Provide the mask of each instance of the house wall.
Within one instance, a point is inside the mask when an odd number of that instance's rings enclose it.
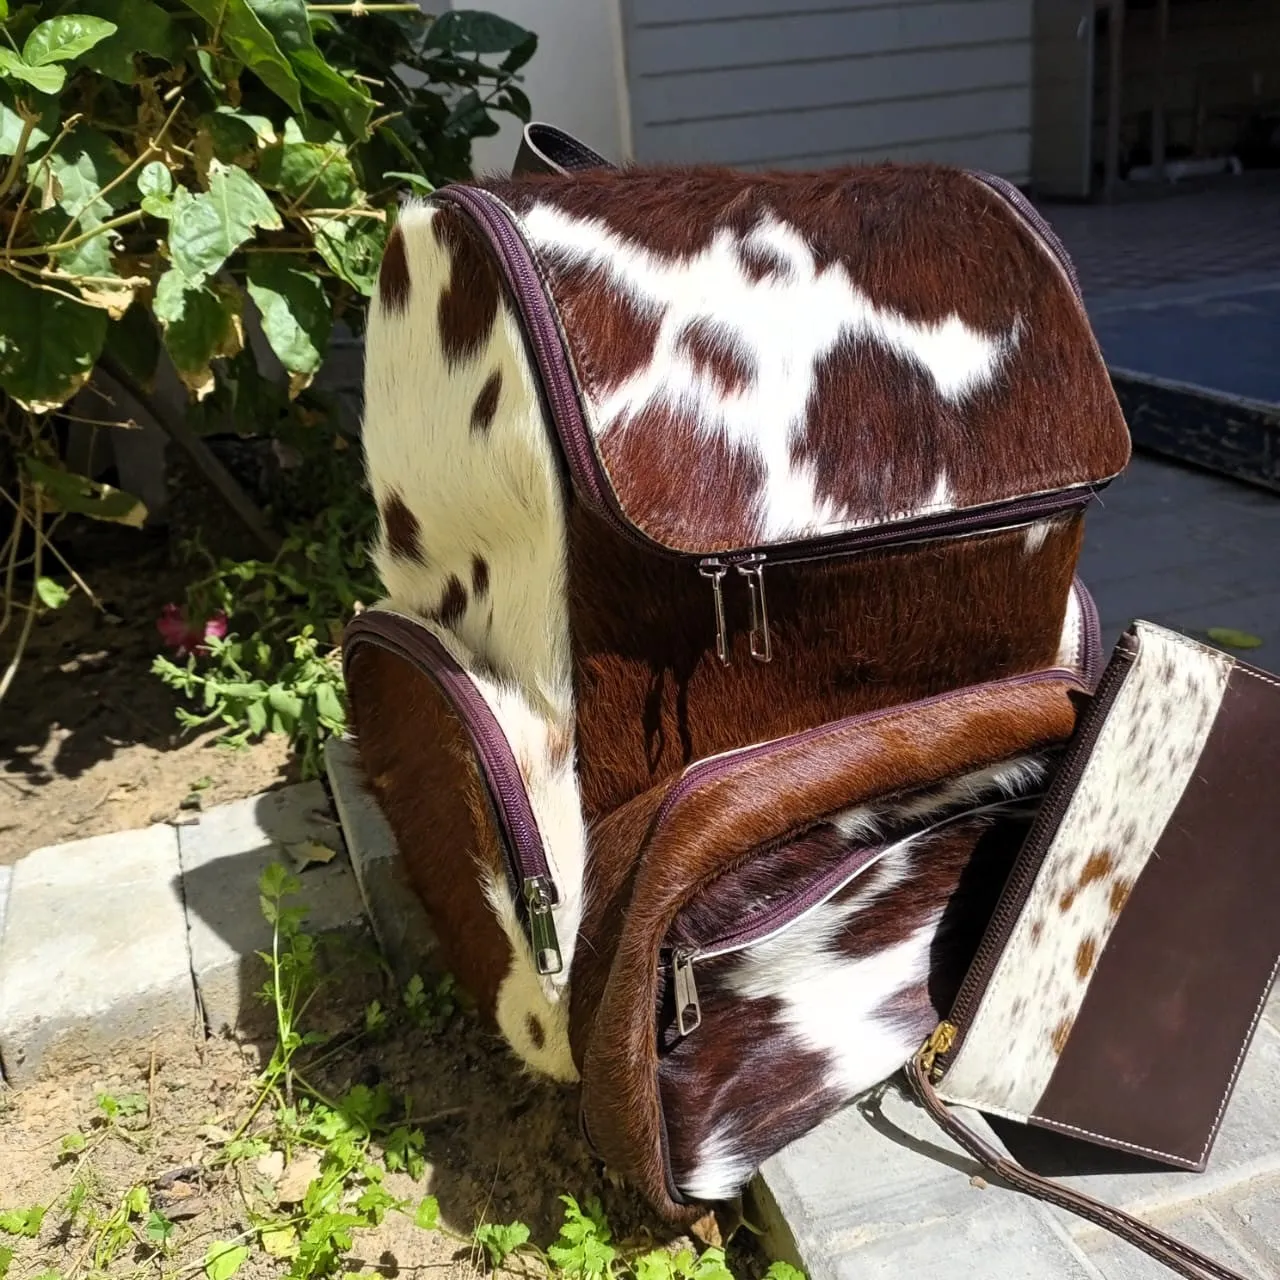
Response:
[[[635,157],[641,161],[716,162],[746,167],[814,167],[872,159],[933,160],[988,169],[1020,182],[1029,178],[1031,134],[1032,0],[621,0]]]
[[[535,32],[539,38],[538,52],[524,70],[523,88],[530,100],[534,118],[570,131],[611,161],[629,158],[630,144],[622,53],[622,32],[617,0],[451,0],[451,8],[480,8],[501,15]],[[477,172],[510,170],[522,128],[513,120],[507,119],[496,137],[476,140],[473,154]]]

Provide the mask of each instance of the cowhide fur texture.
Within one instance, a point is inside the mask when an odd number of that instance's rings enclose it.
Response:
[[[704,755],[968,684],[1053,665],[1062,649],[1081,523],[1076,513],[974,538],[940,540],[826,563],[769,569],[777,652],[771,668],[752,662],[738,633],[731,669],[715,661],[709,590],[696,568],[622,543],[569,490],[526,333],[486,242],[457,206],[410,202],[389,237],[366,333],[364,451],[380,523],[375,555],[387,607],[435,626],[486,690],[515,751],[535,812],[560,815],[542,830],[560,901],[555,917],[567,968],[555,983],[534,974],[486,805],[462,727],[423,681],[387,654],[362,658],[351,687],[362,759],[456,972],[528,1065],[564,1080],[572,1071],[563,1034],[562,990],[589,887],[588,861],[613,855],[582,836],[622,804]],[[688,175],[635,174],[611,194],[595,179],[488,185],[517,209],[547,275],[599,453],[630,517],[653,536],[698,553],[756,541],[836,532],[1110,477],[1127,458],[1127,438],[1087,324],[1050,255],[1005,204],[961,174],[880,168],[809,179],[711,174],[715,201],[662,203]]]

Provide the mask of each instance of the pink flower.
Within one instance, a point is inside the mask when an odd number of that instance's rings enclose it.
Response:
[[[201,625],[193,624],[189,621],[183,608],[176,604],[171,603],[164,606],[156,625],[165,644],[179,657],[184,657],[193,652],[202,655],[208,652],[206,641],[212,638],[223,638],[227,633],[227,619],[223,610],[218,610]]]

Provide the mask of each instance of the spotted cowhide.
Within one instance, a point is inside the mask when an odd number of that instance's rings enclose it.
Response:
[[[1079,510],[1009,521],[1006,528],[959,537],[917,535],[900,546],[781,562],[791,545],[1108,481],[1127,461],[1128,436],[1083,310],[1055,254],[1001,197],[965,174],[935,167],[880,166],[813,175],[647,170],[484,183],[530,251],[558,328],[602,484],[634,536],[573,487],[520,305],[484,235],[459,205],[442,200],[406,204],[388,241],[367,329],[364,446],[380,523],[374,555],[389,609],[420,619],[448,640],[497,710],[535,810],[560,815],[543,832],[558,891],[557,922],[575,990],[586,963],[572,942],[596,895],[631,875],[629,855],[610,835],[615,814],[640,813],[695,760],[988,681],[1077,661],[1081,613],[1070,589],[1083,527]],[[370,651],[352,669],[353,717],[366,769],[455,971],[529,1067],[565,1080],[584,1066],[584,1046],[564,1017],[565,989],[536,977],[500,857],[491,810],[460,724],[428,680],[398,658]],[[734,573],[725,581],[730,665],[717,661],[711,595],[698,558],[748,547],[764,550],[774,661],[759,664],[748,653],[746,584]],[[886,948],[919,944],[925,914],[877,933]]]

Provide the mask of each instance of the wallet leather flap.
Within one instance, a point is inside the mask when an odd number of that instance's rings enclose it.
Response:
[[[954,1013],[956,1041],[939,1062],[938,1094],[944,1099],[1191,1169],[1203,1169],[1280,960],[1280,792],[1275,775],[1280,753],[1280,679],[1159,626],[1139,621],[1123,637],[1022,853]]]

